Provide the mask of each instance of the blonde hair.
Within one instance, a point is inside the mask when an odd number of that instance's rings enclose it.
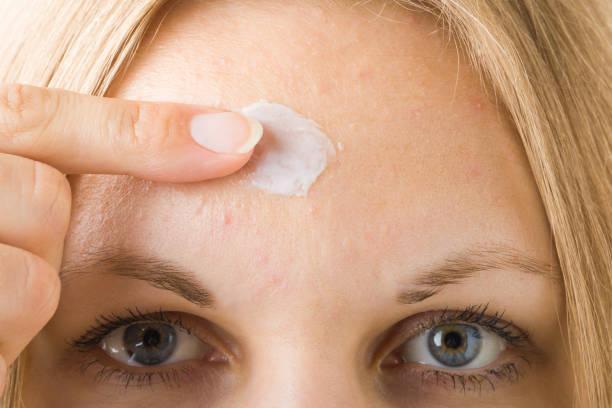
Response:
[[[501,1],[457,0],[396,0],[407,8],[432,14],[468,57],[472,65],[508,112],[522,141],[548,217],[563,278],[569,343],[574,377],[574,405],[578,407],[612,407],[612,351],[610,338],[612,322],[612,230],[611,114],[612,52],[610,25],[611,6],[604,0],[523,0]],[[15,82],[66,89],[94,95],[104,95],[111,83],[127,67],[155,18],[169,1],[165,0],[115,0],[74,2],[62,0],[49,0],[47,9],[38,21],[30,25],[29,35],[12,44],[14,48],[0,54],[8,55],[0,69],[0,83]],[[4,398],[4,408],[20,406],[20,363],[14,366]],[[10,30],[12,21],[3,21],[3,25]]]

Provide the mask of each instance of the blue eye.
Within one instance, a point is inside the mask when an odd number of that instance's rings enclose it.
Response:
[[[103,338],[99,347],[106,352],[110,357],[122,363],[133,366],[151,366],[175,363],[189,360],[200,359],[214,351],[213,347],[201,341],[197,337],[178,327],[164,322],[137,322],[117,328]]]
[[[172,355],[176,348],[177,340],[177,333],[173,327],[164,323],[140,323],[128,326],[125,330],[123,336],[123,342],[125,350],[131,361],[143,365],[157,365],[163,363]]]
[[[451,367],[458,367],[466,365],[475,359],[478,355],[481,349],[482,339],[480,332],[477,328],[464,324],[450,324],[436,327],[428,333],[428,347],[431,354],[437,361],[444,365]]]
[[[454,369],[480,368],[488,365],[497,359],[506,346],[506,341],[499,336],[481,328],[476,325],[457,323],[437,325],[404,343],[398,350],[401,359],[403,363],[411,362],[439,367]]]

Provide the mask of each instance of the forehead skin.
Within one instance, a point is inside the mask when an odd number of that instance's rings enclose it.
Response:
[[[270,1],[184,1],[170,11],[154,39],[148,38],[126,75],[115,83],[110,95],[124,98],[212,105],[235,109],[261,99],[282,103],[318,122],[334,142],[344,146],[305,198],[274,196],[241,184],[244,172],[219,180],[185,185],[159,185],[123,177],[101,176],[73,177],[74,215],[65,251],[65,262],[76,263],[88,249],[106,244],[172,259],[197,272],[231,320],[219,315],[219,320],[245,337],[254,329],[263,342],[282,335],[295,339],[307,331],[313,344],[332,331],[341,338],[358,337],[340,317],[347,313],[367,321],[383,315],[375,331],[405,315],[406,309],[380,315],[392,305],[397,285],[408,282],[416,269],[474,244],[503,243],[553,263],[549,226],[520,143],[505,115],[484,92],[475,73],[460,59],[456,50],[428,18],[389,4],[379,16],[383,3],[371,2],[361,6],[319,1],[282,2]],[[541,306],[553,296],[543,282],[526,285],[500,274],[454,292],[473,304],[497,299],[502,306],[512,305],[519,315],[536,315],[554,322],[556,313]],[[60,311],[79,297],[68,288],[63,294]],[[312,316],[313,307],[323,312],[316,321]],[[358,347],[344,347],[343,356]]]
[[[395,246],[407,262],[415,265],[473,242],[502,241],[537,254],[550,253],[550,235],[540,200],[521,146],[508,121],[485,94],[476,75],[457,56],[457,52],[428,19],[389,5],[380,17],[360,6],[351,7],[329,2],[210,2],[183,2],[168,15],[152,43],[148,40],[127,74],[111,91],[111,95],[124,98],[181,102],[237,108],[261,99],[283,103],[318,122],[333,141],[343,144],[343,149],[305,199],[274,196],[239,184],[244,172],[216,181],[186,185],[164,186],[113,177],[87,177],[75,181],[75,219],[71,236],[73,246],[90,245],[91,230],[103,224],[106,235],[117,245],[118,233],[133,245],[141,245],[153,251],[169,251],[168,244],[193,251],[192,256],[209,256],[221,246],[257,250],[262,254],[274,252],[273,257],[320,276],[327,268],[297,264],[317,257],[321,263],[358,262],[357,257],[380,258],[379,249],[391,255]],[[279,241],[286,245],[292,243],[292,251],[278,251]],[[171,239],[150,240],[148,234],[161,237],[176,233]],[[141,243],[133,234],[140,232],[146,239]],[[322,256],[339,259],[322,261]]]

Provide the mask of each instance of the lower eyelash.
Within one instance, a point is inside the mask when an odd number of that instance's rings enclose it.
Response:
[[[515,384],[524,375],[515,362],[507,362],[496,368],[488,369],[481,373],[469,374],[457,374],[446,371],[431,369],[426,370],[421,373],[421,380],[422,384],[435,383],[436,386],[448,386],[454,390],[459,389],[462,393],[471,392],[478,392],[479,394],[483,392],[483,385],[488,387],[490,391],[495,391],[496,388],[495,381],[505,380]]]
[[[186,366],[179,368],[168,368],[158,371],[131,372],[121,368],[111,366],[104,363],[97,358],[93,358],[83,362],[80,366],[80,372],[84,375],[87,371],[94,370],[91,374],[95,383],[99,384],[106,383],[111,383],[122,386],[125,388],[134,387],[138,388],[151,387],[158,382],[170,388],[177,388],[189,381],[196,378],[194,374],[194,367]]]
[[[427,330],[442,324],[464,323],[474,325],[498,335],[510,346],[501,359],[492,367],[459,371],[459,369],[448,369],[409,362],[392,362],[383,369],[386,373],[384,382],[401,394],[406,387],[421,382],[421,389],[436,392],[435,388],[445,388],[463,393],[474,392],[478,394],[485,392],[493,392],[504,383],[509,384],[517,383],[529,370],[531,363],[525,356],[538,357],[538,352],[530,342],[528,332],[503,319],[504,313],[488,311],[488,304],[469,305],[465,309],[453,310],[446,309],[441,311],[424,313],[422,317],[412,316],[398,323],[389,336],[392,340],[382,348],[378,358],[372,360],[381,361],[387,356],[391,355],[405,342]]]

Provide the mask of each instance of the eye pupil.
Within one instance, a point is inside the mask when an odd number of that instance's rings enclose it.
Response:
[[[130,358],[130,361],[143,365],[156,365],[165,362],[173,353],[176,347],[177,335],[175,329],[170,325],[162,323],[137,323],[129,326],[125,329],[123,340],[124,346]]]
[[[463,344],[463,338],[460,333],[454,332],[450,332],[445,335],[444,340],[444,344],[447,348],[452,349],[460,349]]]
[[[143,342],[145,347],[155,347],[159,345],[161,338],[161,337],[158,331],[147,328],[143,336]]]

